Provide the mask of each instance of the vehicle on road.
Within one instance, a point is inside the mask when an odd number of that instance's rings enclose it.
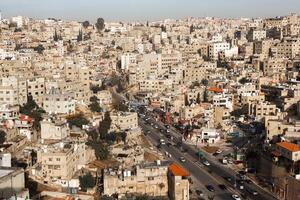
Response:
[[[164,139],[160,139],[160,143],[161,145],[165,145],[165,140]]]
[[[196,194],[201,197],[205,196],[204,195],[202,191],[200,190],[196,190]]]
[[[186,163],[186,161],[184,157],[180,157],[180,161],[184,163],[185,161]]]
[[[204,163],[203,164],[206,166],[210,166],[210,163],[206,160],[202,162]]]
[[[149,130],[147,130],[146,133],[149,134],[152,132]]]
[[[167,131],[165,132],[170,133],[170,130],[168,129],[165,130]]]
[[[258,194],[258,192],[254,190],[250,189],[247,189],[247,193],[248,192],[254,196],[257,196]]]
[[[156,124],[154,127],[154,128],[158,129],[159,128]]]
[[[211,185],[206,185],[207,190],[211,191],[209,192],[214,192],[215,190],[213,186]]]
[[[237,200],[241,200],[241,199],[237,194],[233,194],[232,197],[233,199]]]
[[[220,189],[225,190],[228,188],[223,184],[220,184],[218,185]]]

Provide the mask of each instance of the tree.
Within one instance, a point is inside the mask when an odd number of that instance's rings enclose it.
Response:
[[[42,121],[42,113],[45,113],[45,111],[37,105],[38,104],[34,101],[32,96],[30,94],[27,98],[27,103],[25,105],[21,106],[20,107],[20,113],[27,115],[32,118],[34,119],[33,124],[33,128],[37,130],[41,129],[40,128],[40,121]]]
[[[82,176],[79,176],[79,181],[81,189],[86,191],[87,188],[93,188],[96,184],[95,178],[89,173],[86,174]]]
[[[202,79],[201,81],[202,85],[207,86],[208,84],[208,80],[206,79]]]
[[[185,106],[189,106],[190,104],[188,98],[188,97],[189,96],[185,95],[185,99],[184,100]]]
[[[108,112],[105,112],[104,117],[104,119],[100,122],[99,127],[100,138],[103,140],[105,140],[111,125],[111,123],[110,112],[106,111]]]
[[[77,127],[82,128],[83,125],[87,125],[89,122],[89,120],[88,120],[84,117],[82,113],[81,113],[78,115],[72,116],[68,118],[67,119],[68,122],[72,127],[73,125]]]
[[[99,32],[103,30],[105,26],[104,21],[104,19],[102,18],[98,18],[96,24],[95,25],[98,31]]]
[[[85,29],[89,27],[90,23],[89,21],[84,21],[82,24],[82,25]]]
[[[109,152],[107,146],[101,142],[97,141],[99,142],[92,142],[92,144],[91,145],[94,150],[96,158],[99,160],[104,160],[108,158]]]
[[[125,132],[121,132],[120,135],[123,142],[126,143],[127,133]]]
[[[2,130],[0,130],[0,144],[3,144],[6,140],[6,132]]]
[[[191,25],[190,28],[190,34],[194,32],[195,30],[194,25]]]
[[[57,30],[55,28],[55,32],[53,38],[56,43],[59,39],[59,37],[57,33]]]
[[[92,112],[99,112],[97,113],[102,112],[102,109],[99,103],[97,102],[92,102],[89,106],[89,107]]]
[[[100,91],[105,89],[105,85],[100,86],[96,85],[91,85],[90,88],[91,91],[95,94]]]
[[[99,133],[95,130],[92,130],[87,132],[88,136],[93,140],[91,141],[98,141],[99,137]]]
[[[203,100],[204,102],[208,102],[208,92],[206,88],[205,89],[203,95]]]
[[[252,82],[250,80],[245,77],[244,77],[240,79],[239,82],[239,83],[244,85],[246,83]]]
[[[36,47],[34,47],[34,51],[37,51],[37,53],[42,54],[45,49],[43,45],[41,44],[40,44]]]
[[[200,93],[197,94],[196,103],[199,104],[201,103]]]
[[[79,42],[83,40],[83,35],[82,30],[79,30],[79,32],[77,38],[77,42]]]

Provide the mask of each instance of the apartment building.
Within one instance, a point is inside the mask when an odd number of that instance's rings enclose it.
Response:
[[[132,168],[125,169],[125,168],[121,170],[107,169],[104,171],[103,180],[103,189],[104,187],[103,195],[108,195],[110,196],[116,193],[118,194],[118,197],[123,197],[130,194],[135,195],[140,194],[140,195],[144,194],[148,195],[152,197],[164,197],[168,196],[168,175],[167,177],[168,169],[168,163],[161,161],[156,161],[158,162],[143,164],[145,165],[137,165]]]
[[[189,179],[188,181],[189,174],[187,171],[175,163],[173,163],[169,165],[168,170],[168,178],[169,192],[169,196],[170,200],[188,200],[190,199],[189,194]]]
[[[49,94],[44,95],[43,100],[43,109],[48,113],[53,114],[51,113],[60,114],[71,114],[75,112],[75,97],[74,93],[62,93],[58,90],[54,90],[54,89],[50,91]]]
[[[248,114],[255,117],[256,120],[262,120],[264,117],[269,116],[275,116],[278,111],[276,105],[272,104],[268,102],[252,102],[248,107]]]
[[[112,104],[112,93],[111,95],[110,91],[106,90],[105,90],[98,92],[96,95],[96,96],[99,100],[100,107],[101,106],[108,106]]]
[[[41,167],[41,174],[44,179],[49,181],[55,179],[69,180],[75,175],[76,171],[80,169],[92,159],[91,155],[93,155],[93,150],[87,148],[85,142],[79,143],[63,142],[52,144],[51,145],[43,146],[38,150],[37,155],[37,163],[39,163]]]
[[[253,41],[262,40],[266,38],[266,31],[264,30],[256,30],[252,29],[248,32],[247,37],[248,41],[252,42]]]
[[[213,43],[209,45],[209,57],[212,59],[218,59],[219,53],[223,52],[224,53],[225,51],[230,49],[230,44],[226,42],[215,42],[217,43]]]
[[[42,105],[44,96],[45,94],[45,78],[41,77],[34,77],[36,78],[28,79],[27,82],[27,92],[28,96],[32,96],[33,100],[40,106]]]
[[[7,104],[12,106],[14,105],[18,105],[19,101],[18,100],[18,94],[16,89],[15,89],[11,86],[0,86],[0,104]]]
[[[300,40],[297,38],[284,38],[284,40],[280,43],[279,43],[275,46],[276,50],[276,56],[280,58],[285,58],[292,59],[299,55],[300,51]]]
[[[138,126],[138,117],[136,112],[113,112],[109,114],[112,122],[111,121],[111,126],[110,130],[113,131],[123,131],[137,128]]]
[[[293,162],[296,162],[300,160],[300,146],[296,144],[287,142],[278,142],[280,143],[276,143],[275,147],[275,151],[279,153],[280,155],[281,156]]]
[[[67,123],[64,121],[50,119],[46,119],[40,122],[41,126],[41,139],[44,140],[62,140],[70,136],[70,129]]]

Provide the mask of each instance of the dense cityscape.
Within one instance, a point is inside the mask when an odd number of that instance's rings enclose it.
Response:
[[[95,22],[85,21],[71,21],[52,18],[40,19],[18,16],[6,18],[0,17],[0,198],[14,200],[42,199],[49,200],[72,199],[91,200],[95,199],[172,200],[206,199],[211,200],[300,200],[300,15],[292,13],[285,16],[266,18],[244,18],[190,17],[185,19],[137,22],[109,22],[101,15]]]

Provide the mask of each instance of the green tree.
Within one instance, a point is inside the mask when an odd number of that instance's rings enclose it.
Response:
[[[89,107],[92,112],[98,112],[96,113],[102,112],[102,109],[99,103],[97,102],[91,102],[93,103],[89,104]]]
[[[201,81],[202,85],[207,86],[208,84],[208,80],[206,79],[202,79]]]
[[[197,94],[196,103],[199,104],[201,103],[201,100],[200,93]]]
[[[105,112],[104,117],[104,119],[100,122],[99,127],[100,138],[103,140],[105,140],[110,128],[111,124],[110,112],[106,111],[108,112]]]
[[[203,100],[204,102],[208,102],[208,92],[206,87],[203,94]]]
[[[72,126],[76,126],[77,127],[82,128],[83,125],[87,125],[89,122],[89,120],[84,117],[82,113],[78,114],[80,115],[77,115],[67,118],[68,123]]]
[[[85,29],[89,27],[90,23],[89,21],[84,21],[82,24],[82,25]]]
[[[3,144],[6,140],[6,132],[2,130],[0,130],[0,144]]]
[[[103,30],[105,26],[104,21],[104,19],[102,18],[98,18],[96,24],[95,23],[96,28],[98,31],[99,32]]]
[[[251,82],[250,80],[245,77],[244,77],[240,79],[239,82],[239,83],[244,85],[245,84]]]
[[[98,141],[99,137],[99,133],[95,130],[90,130],[92,131],[88,131],[87,133],[91,140],[94,141]]]
[[[20,113],[27,115],[32,118],[33,118],[33,128],[36,130],[40,130],[40,121],[42,121],[42,114],[46,112],[45,111],[37,105],[38,104],[34,101],[32,96],[30,94],[27,98],[27,103],[25,105],[21,106],[20,107]]]
[[[82,190],[86,190],[88,188],[93,188],[96,184],[95,178],[89,173],[86,174],[82,176],[79,176],[79,180],[80,186]]]
[[[36,47],[34,47],[34,51],[35,51],[40,54],[42,54],[45,49],[43,45],[41,44],[40,44]]]
[[[82,30],[79,30],[79,32],[77,38],[77,42],[79,42],[83,40],[83,35]]]
[[[109,152],[107,146],[101,142],[93,142],[92,145],[93,150],[94,148],[95,155],[98,160],[104,160],[108,158]]]
[[[189,96],[185,95],[185,99],[184,100],[185,106],[189,106],[190,104],[188,98],[188,97]]]
[[[104,90],[102,89],[105,89],[105,86],[92,85],[91,84],[90,89],[95,95],[97,92]]]
[[[59,39],[59,37],[57,33],[57,30],[55,28],[55,34],[54,32],[53,40],[57,42]]]

